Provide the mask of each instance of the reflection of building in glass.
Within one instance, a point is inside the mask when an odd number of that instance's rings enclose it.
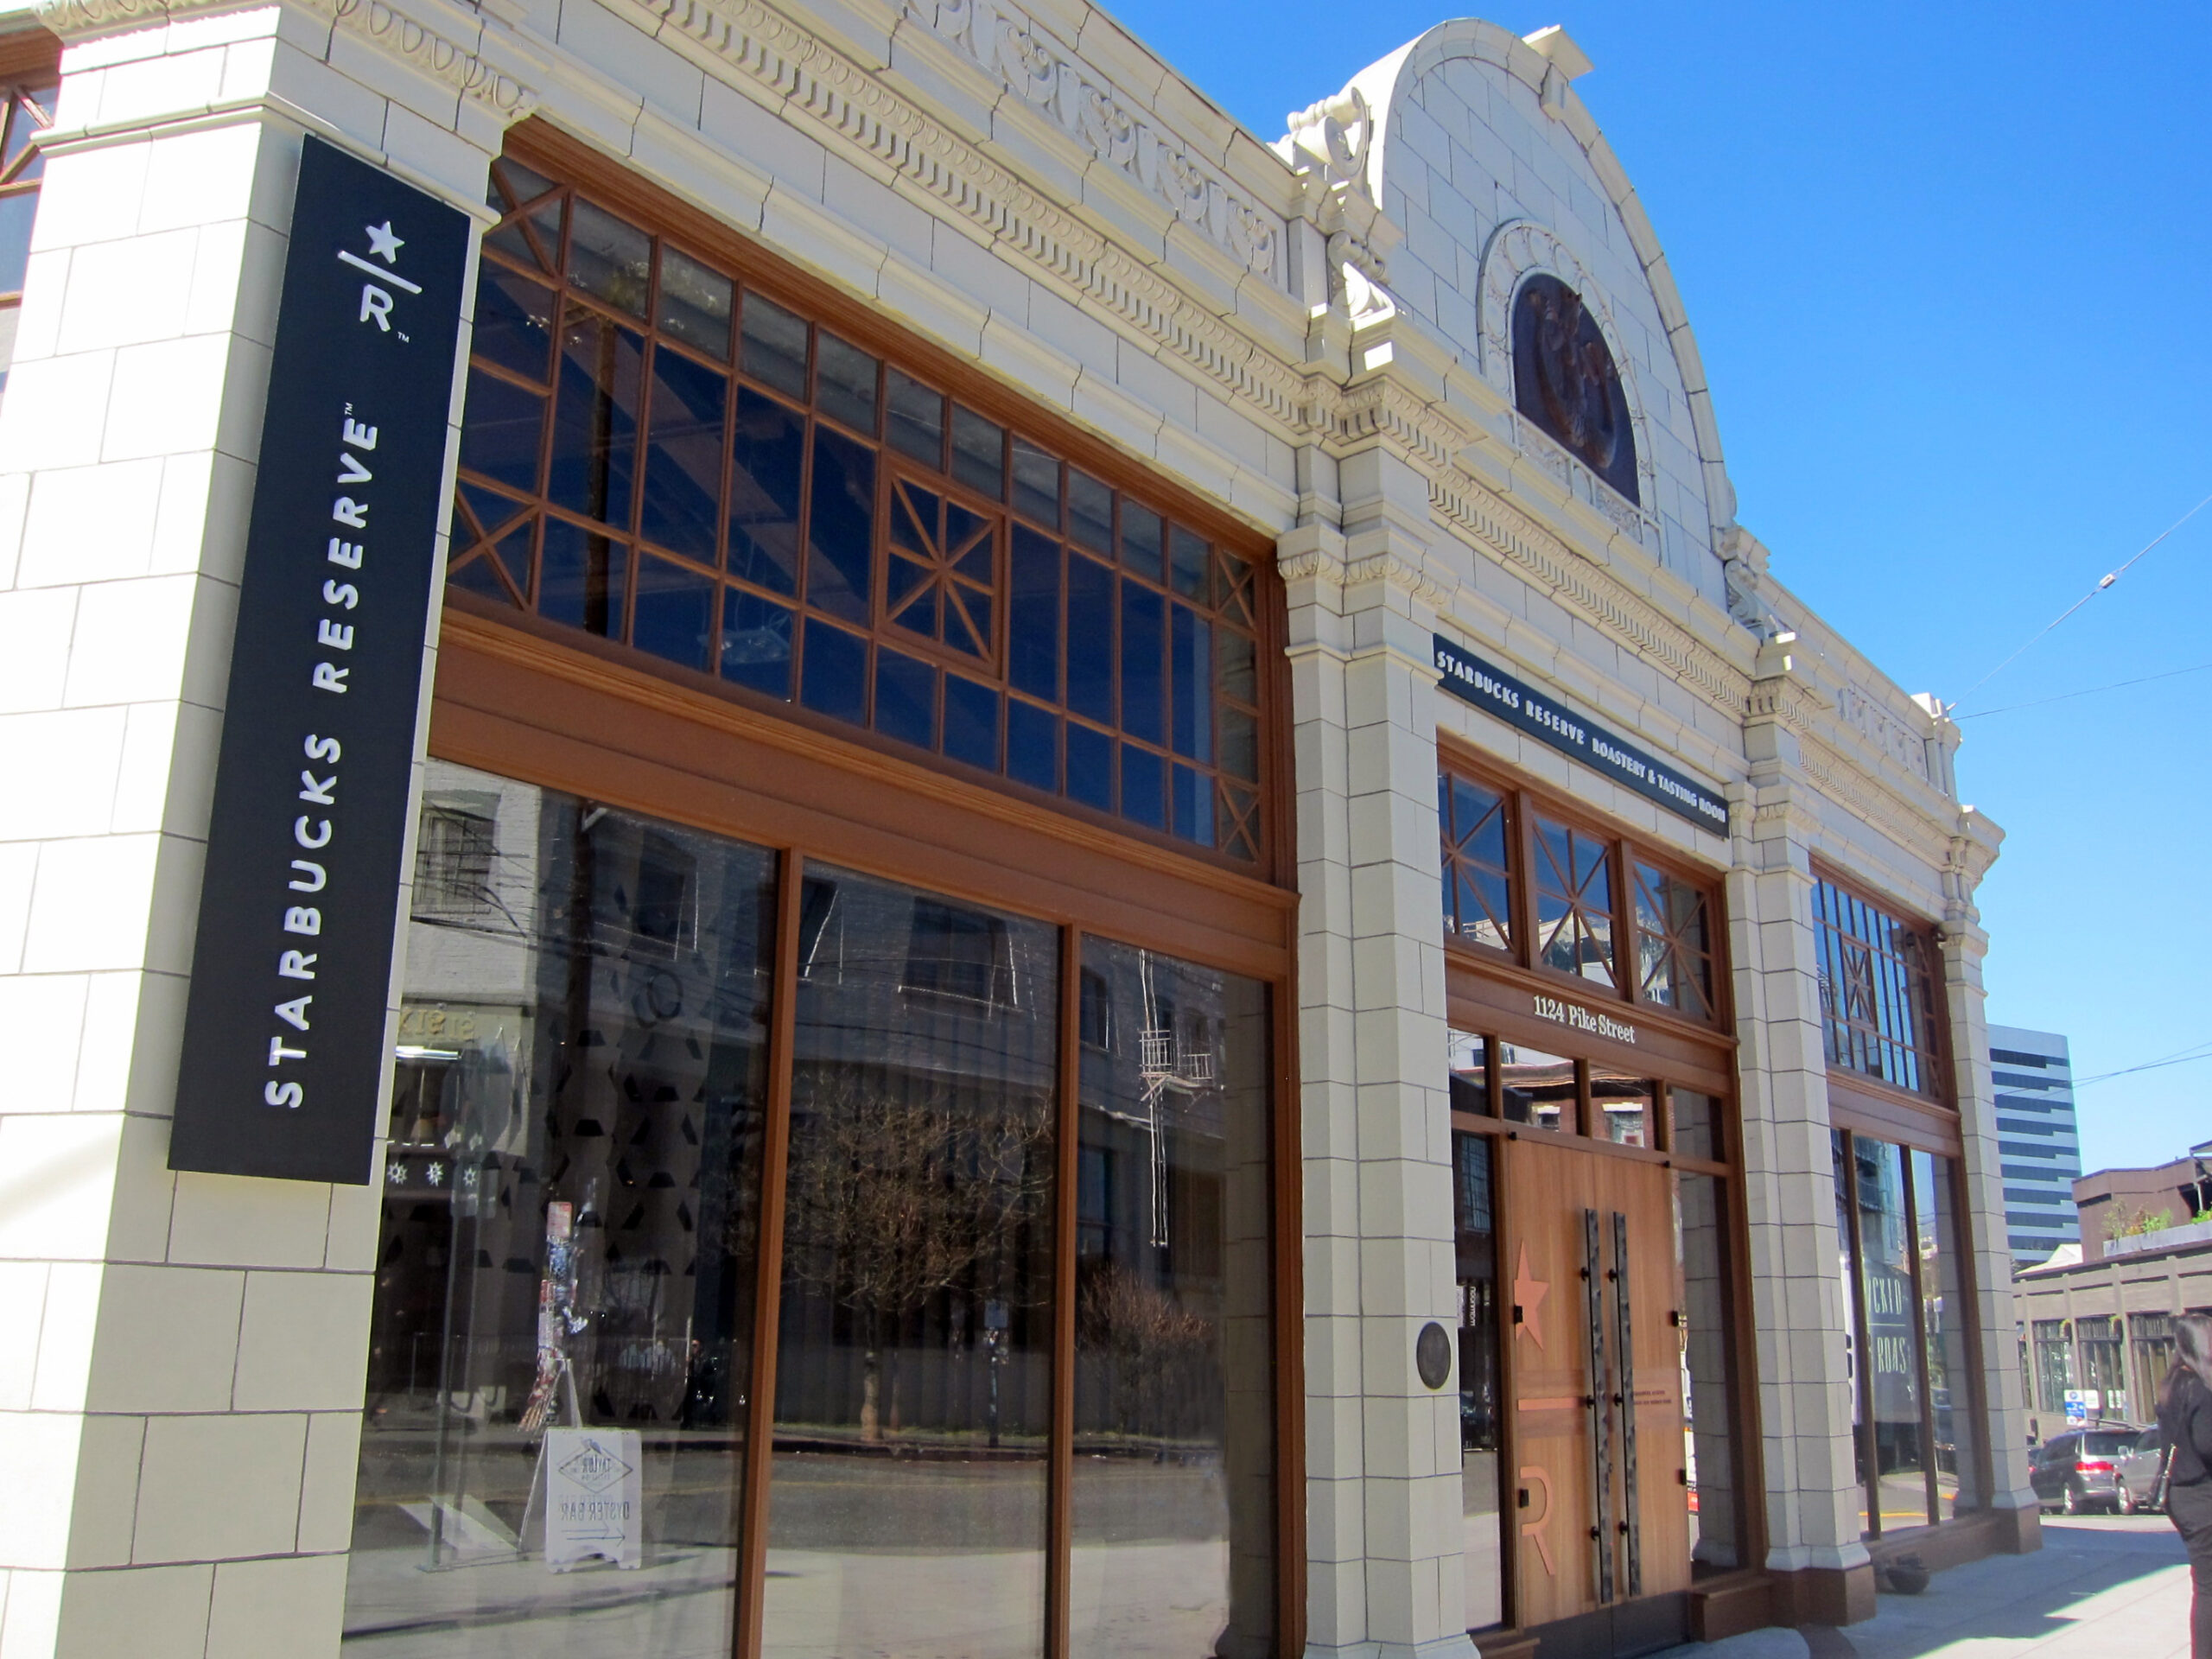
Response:
[[[944,1637],[964,1652],[1026,1651],[1042,1610],[1058,1285],[1073,1284],[1074,1563],[1102,1613],[1140,1594],[1163,1548],[1189,1561],[1171,1618],[1179,1639],[1258,1653],[1274,1618],[1266,997],[1252,982],[1151,951],[1087,940],[1081,967],[1071,1282],[1058,1275],[1060,935],[1052,927],[815,863],[795,893],[789,1130],[781,1138],[771,1573],[875,1586],[920,1537],[971,1552],[967,1607]],[[643,1462],[645,1567],[694,1590],[670,1637],[733,1616],[710,1588],[735,1545],[748,1469],[774,985],[775,859],[754,849],[432,761],[392,1111],[351,1628],[377,1630],[405,1586],[378,1564],[436,1567],[458,1630],[575,1614],[563,1580],[514,1599],[511,1568],[548,1548],[543,1446],[556,1427],[602,1427]],[[819,1639],[805,1605],[771,1596],[765,1617],[772,1641]],[[873,1499],[859,1514],[841,1494],[857,1483]]]

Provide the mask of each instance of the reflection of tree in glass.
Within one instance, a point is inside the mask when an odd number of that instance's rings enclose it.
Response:
[[[1213,1320],[1182,1306],[1173,1296],[1122,1264],[1109,1262],[1089,1275],[1078,1304],[1078,1351],[1111,1361],[1105,1424],[1124,1434],[1168,1434],[1204,1431],[1203,1409],[1192,1408],[1208,1397],[1207,1385],[1215,1379]]]
[[[825,1068],[801,1071],[794,1080],[793,1128],[788,1179],[785,1259],[793,1273],[859,1316],[865,1344],[861,1427],[863,1441],[880,1440],[882,1431],[881,1355],[887,1337],[940,1292],[963,1290],[980,1299],[1020,1306],[1039,1299],[1045,1276],[1026,1270],[1024,1230],[1045,1224],[1051,1188],[1052,1128],[1049,1096],[1010,1090],[977,1096],[944,1084]]]

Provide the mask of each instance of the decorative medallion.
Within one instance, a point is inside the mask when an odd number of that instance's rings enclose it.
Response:
[[[1637,460],[1629,405],[1617,366],[1596,319],[1577,293],[1555,276],[1538,272],[1527,278],[1515,297],[1510,322],[1516,409],[1630,502],[1639,502]]]

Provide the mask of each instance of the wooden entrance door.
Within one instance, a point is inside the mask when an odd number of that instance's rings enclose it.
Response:
[[[1516,1623],[1525,1628],[1687,1587],[1690,1572],[1682,1412],[1680,1282],[1673,1237],[1671,1172],[1664,1166],[1524,1136],[1506,1143],[1503,1196],[1509,1220],[1504,1294],[1512,1354],[1514,1478],[1506,1483],[1516,1537]]]

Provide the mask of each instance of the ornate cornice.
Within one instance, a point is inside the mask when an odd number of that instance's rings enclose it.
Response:
[[[1497,554],[1739,721],[1751,693],[1751,680],[1718,652],[1545,531],[1500,500],[1469,474],[1457,471],[1431,478],[1431,502],[1436,512],[1484,548]]]
[[[1823,796],[1841,805],[1938,869],[1945,863],[1950,827],[1947,818],[1934,817],[1921,805],[1818,737],[1799,730],[1797,759],[1800,769]]]
[[[235,7],[238,0],[39,0],[35,10],[41,23],[67,43],[131,29],[156,27],[168,22]]]
[[[1416,561],[1391,551],[1350,559],[1343,566],[1341,582],[1347,587],[1378,580],[1405,593],[1433,611],[1446,603],[1452,589]]]
[[[524,118],[538,100],[537,91],[489,65],[479,53],[464,48],[381,0],[309,0],[330,16],[336,26],[367,41],[490,110],[511,124]]]
[[[1347,390],[1328,383],[1316,385],[1312,410],[1318,436],[1332,449],[1342,450],[1379,438],[1404,453],[1430,474],[1445,473],[1454,467],[1456,455],[1477,438],[1475,429],[1414,392],[1400,378],[1378,375]]]
[[[1083,60],[1012,0],[906,0],[906,12],[950,43],[977,67],[1170,210],[1177,220],[1193,227],[1237,263],[1281,289],[1285,284],[1286,220],[1234,187],[1222,171],[1181,144],[1098,69]]]
[[[1298,432],[1308,423],[1310,391],[1305,377],[1084,221],[912,105],[896,90],[757,0],[625,0],[625,4],[654,20],[648,31],[703,51],[749,80],[774,105],[829,131],[841,147],[858,147],[894,172],[906,184],[1160,343],[1277,426]]]
[[[487,61],[481,50],[484,25],[476,13],[458,14],[438,28],[382,0],[295,0],[339,28],[457,92],[511,123],[526,117],[538,99],[537,90]],[[194,16],[242,9],[237,0],[39,0],[40,21],[69,43],[132,29],[155,28]],[[449,10],[432,1],[416,9],[435,14]]]

